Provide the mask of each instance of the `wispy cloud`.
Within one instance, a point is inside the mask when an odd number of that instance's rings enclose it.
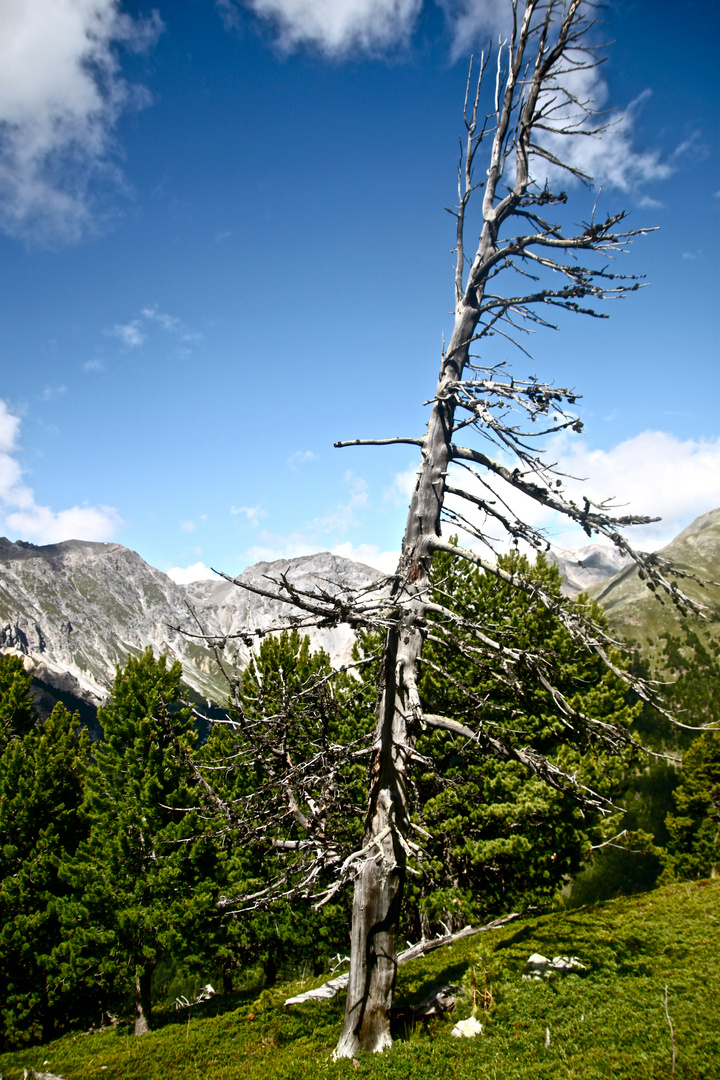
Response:
[[[259,506],[250,507],[244,506],[237,507],[233,506],[230,510],[231,515],[243,515],[249,524],[253,525],[257,525],[259,521],[267,516],[265,511]]]
[[[107,506],[76,506],[58,511],[37,504],[32,489],[23,482],[21,465],[18,460],[18,441],[21,423],[20,418],[10,412],[5,402],[0,399],[0,529],[11,536],[41,543],[53,543],[68,539],[109,540],[115,535],[122,522],[115,508]]]
[[[357,550],[345,537],[349,530],[359,524],[358,511],[367,508],[370,504],[367,481],[348,470],[343,477],[348,490],[347,497],[321,515],[305,523],[303,527],[288,534],[281,534],[263,528],[257,535],[256,542],[244,553],[247,562],[270,561],[283,558],[292,558],[328,550],[350,557],[346,552]],[[362,550],[369,556],[364,560],[376,566],[369,557],[382,557],[383,553],[374,545],[363,545]],[[245,508],[238,508],[238,512]]]
[[[331,550],[333,554],[350,560],[368,565],[386,574],[391,574],[396,570],[400,555],[400,551],[382,551],[377,545],[363,543],[356,546],[349,542],[345,542],[334,546]]]
[[[0,229],[34,243],[54,245],[76,241],[94,227],[95,192],[101,184],[117,189],[122,179],[113,158],[113,130],[123,110],[148,103],[147,91],[129,85],[121,74],[117,51],[119,45],[136,52],[152,45],[164,27],[156,11],[147,19],[134,19],[120,12],[118,0],[5,0],[0,6]]]
[[[125,323],[117,323],[105,331],[106,335],[117,338],[128,349],[140,348],[147,340],[151,327],[155,326],[178,339],[182,343],[186,344],[195,343],[202,340],[202,334],[192,330],[185,325],[180,318],[160,310],[157,304],[143,308],[138,316]]]
[[[349,496],[347,500],[339,504],[325,514],[313,520],[311,527],[314,532],[321,535],[330,534],[343,534],[353,525],[357,524],[356,512],[360,509],[368,507],[369,501],[368,485],[366,481],[348,470],[344,475],[344,480],[349,490]]]
[[[394,47],[409,41],[424,0],[246,0],[245,6],[275,27],[280,47],[289,51],[301,45],[310,45],[331,56],[341,55],[357,49],[371,52]],[[236,0],[215,0],[226,28],[237,28],[240,24],[241,4]]]
[[[155,323],[167,332],[177,336],[182,342],[196,342],[202,339],[202,334],[190,329],[178,318],[160,310],[157,305],[143,309],[141,314],[143,319],[148,323]]]
[[[308,462],[317,458],[317,454],[310,450],[300,451],[298,450],[289,455],[287,459],[287,464],[291,469],[296,470]]]
[[[67,387],[63,384],[58,386],[46,386],[43,392],[42,397],[43,401],[49,401],[56,397],[61,396],[67,393]]]
[[[107,332],[108,335],[118,338],[126,348],[138,348],[142,346],[147,336],[146,332],[141,328],[139,319],[135,319],[125,324],[114,324]]]
[[[206,566],[203,562],[199,561],[184,568],[178,566],[168,568],[165,572],[172,580],[179,584],[189,584],[196,581],[217,578],[211,569]]]

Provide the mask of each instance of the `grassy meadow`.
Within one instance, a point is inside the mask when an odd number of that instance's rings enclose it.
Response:
[[[5,1080],[20,1080],[26,1067],[68,1078],[93,1077],[111,1080],[283,1080],[356,1077],[422,1080],[536,1080],[562,1077],[583,1080],[715,1080],[720,1074],[720,880],[675,885],[596,906],[516,921],[498,931],[472,937],[405,966],[399,973],[396,1004],[418,1001],[440,984],[457,983],[460,994],[454,1012],[427,1025],[398,1026],[394,1048],[382,1055],[361,1054],[356,1061],[333,1062],[331,1056],[342,1018],[343,999],[284,1008],[283,999],[315,984],[311,981],[289,984],[258,994],[223,996],[189,1010],[158,1012],[155,1032],[136,1040],[127,1021],[99,1032],[72,1033],[52,1043],[0,1056],[0,1071]],[[548,956],[575,954],[587,967],[584,973],[537,982],[522,979],[523,965],[533,951]],[[484,1033],[472,1040],[450,1037],[454,1022],[470,1015],[475,998]]]

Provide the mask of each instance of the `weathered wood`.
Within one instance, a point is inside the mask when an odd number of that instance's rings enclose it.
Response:
[[[396,959],[398,968],[411,961],[420,958],[428,953],[447,946],[471,936],[497,929],[528,914],[529,911],[508,914],[479,927],[467,926],[458,932],[433,939],[425,939],[401,952]],[[345,973],[313,989],[289,998],[283,1003],[287,1006],[318,1000],[328,1000],[347,987],[349,975]]]
[[[585,28],[580,0],[564,5],[527,0],[519,23],[516,3],[511,6],[514,28],[509,46],[500,48],[494,134],[484,184],[482,222],[477,250],[466,276],[464,248],[465,211],[473,188],[472,163],[485,134],[485,125],[478,134],[478,107],[484,60],[472,110],[468,116],[469,82],[465,105],[467,143],[460,171],[457,238],[456,301],[453,333],[442,358],[429,420],[421,444],[421,463],[411,501],[392,595],[397,605],[397,619],[387,632],[384,663],[384,684],[378,714],[370,798],[365,833],[367,842],[389,824],[393,827],[378,853],[367,854],[355,881],[349,981],[344,1028],[335,1052],[337,1057],[353,1057],[359,1049],[380,1051],[390,1044],[389,1018],[397,966],[396,933],[408,848],[407,770],[423,717],[416,683],[427,610],[429,575],[434,550],[439,549],[446,480],[450,463],[460,455],[453,443],[458,394],[474,340],[497,329],[502,316],[511,321],[515,306],[549,302],[577,309],[577,296],[602,296],[589,270],[580,278],[575,270],[542,255],[543,264],[561,272],[570,283],[516,301],[494,297],[484,304],[487,281],[513,256],[548,248],[560,254],[578,250],[597,250],[614,241],[609,224],[566,238],[523,205],[542,205],[543,197],[531,194],[530,157],[534,125],[541,120],[543,91],[556,84],[555,73],[568,48],[577,49]],[[501,226],[514,217],[537,227],[500,247]],[[512,183],[505,175],[508,159],[512,160],[515,174]],[[490,416],[488,408],[481,402],[479,415]],[[482,315],[489,321],[478,333]],[[548,409],[542,394],[538,406]],[[501,79],[502,56],[506,66]]]
[[[151,992],[152,970],[135,973],[135,1011],[134,1036],[146,1035],[151,1029],[152,1023],[151,998]]]

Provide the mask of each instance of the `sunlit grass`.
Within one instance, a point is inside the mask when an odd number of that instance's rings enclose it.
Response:
[[[720,880],[668,887],[645,895],[515,923],[492,935],[471,938],[400,969],[397,1001],[418,1000],[433,988],[452,981],[461,987],[455,1013],[426,1027],[399,1028],[392,1050],[380,1056],[360,1054],[357,1064],[330,1060],[342,1017],[343,1000],[285,1008],[282,1003],[301,983],[253,995],[218,998],[189,1012],[159,1014],[157,1031],[135,1040],[128,1023],[100,1033],[70,1035],[49,1045],[0,1056],[4,1080],[20,1079],[26,1066],[68,1077],[104,1077],[108,1080],[268,1080],[368,1077],[420,1080],[535,1080],[564,1077],[580,1080],[658,1080],[671,1077],[674,1039],[677,1080],[717,1080],[720,1066]],[[587,966],[585,973],[541,982],[523,980],[522,971],[529,954],[536,951],[548,956],[575,954]],[[450,1037],[453,1024],[470,1013],[475,995],[484,1033],[473,1041]],[[665,1010],[665,987],[673,1037]]]

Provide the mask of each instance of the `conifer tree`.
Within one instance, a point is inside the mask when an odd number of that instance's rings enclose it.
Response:
[[[86,732],[79,730],[79,720],[58,703],[45,723],[29,726],[33,718],[23,694],[22,666],[3,664],[5,676],[10,668],[14,679],[5,679],[0,694],[0,710],[26,733],[9,739],[0,758],[0,1042],[10,1045],[50,1038],[72,1021],[86,1016],[90,1001],[85,988],[67,975],[72,968],[66,932],[68,914],[72,906],[72,889],[66,878],[67,867],[86,831],[80,812],[89,745]]]
[[[32,675],[30,671],[26,671],[21,657],[7,653],[0,656],[0,751],[2,751],[10,740],[20,738],[30,730],[37,720],[33,705],[31,693]]]
[[[224,921],[213,929],[214,947],[228,977],[233,967],[262,965],[267,986],[274,982],[282,966],[305,964],[322,971],[323,959],[346,947],[347,904],[328,903],[317,912],[308,898],[282,901],[283,880],[290,895],[305,870],[308,845],[298,839],[308,799],[318,812],[318,827],[341,844],[361,835],[364,768],[360,762],[346,764],[331,781],[332,793],[306,781],[314,774],[313,763],[334,745],[356,743],[368,726],[367,709],[352,711],[355,700],[365,687],[332,671],[327,653],[311,651],[309,639],[294,630],[266,638],[232,686],[228,722],[216,724],[195,762],[212,806],[219,813],[213,827],[220,837],[213,877],[222,894],[217,903]],[[262,901],[264,892],[271,891],[276,898],[270,911]],[[329,883],[321,877],[315,883],[315,890]]]
[[[695,739],[683,759],[681,783],[673,794],[677,812],[666,817],[669,835],[668,848],[672,875],[682,880],[713,876],[720,874],[720,732],[706,732]]]
[[[135,1035],[144,1034],[151,1026],[151,989],[153,972],[163,951],[181,951],[192,895],[192,869],[184,844],[179,844],[183,815],[173,808],[188,806],[185,767],[174,752],[177,741],[187,748],[195,744],[195,735],[188,709],[169,712],[180,700],[181,665],[177,661],[168,666],[165,655],[155,660],[150,648],[117,671],[110,699],[97,713],[105,736],[95,749],[95,759],[87,774],[85,811],[90,821],[90,836],[76,864],[76,882],[82,891],[85,959],[94,963],[96,977],[105,994],[131,992],[135,999]]]

